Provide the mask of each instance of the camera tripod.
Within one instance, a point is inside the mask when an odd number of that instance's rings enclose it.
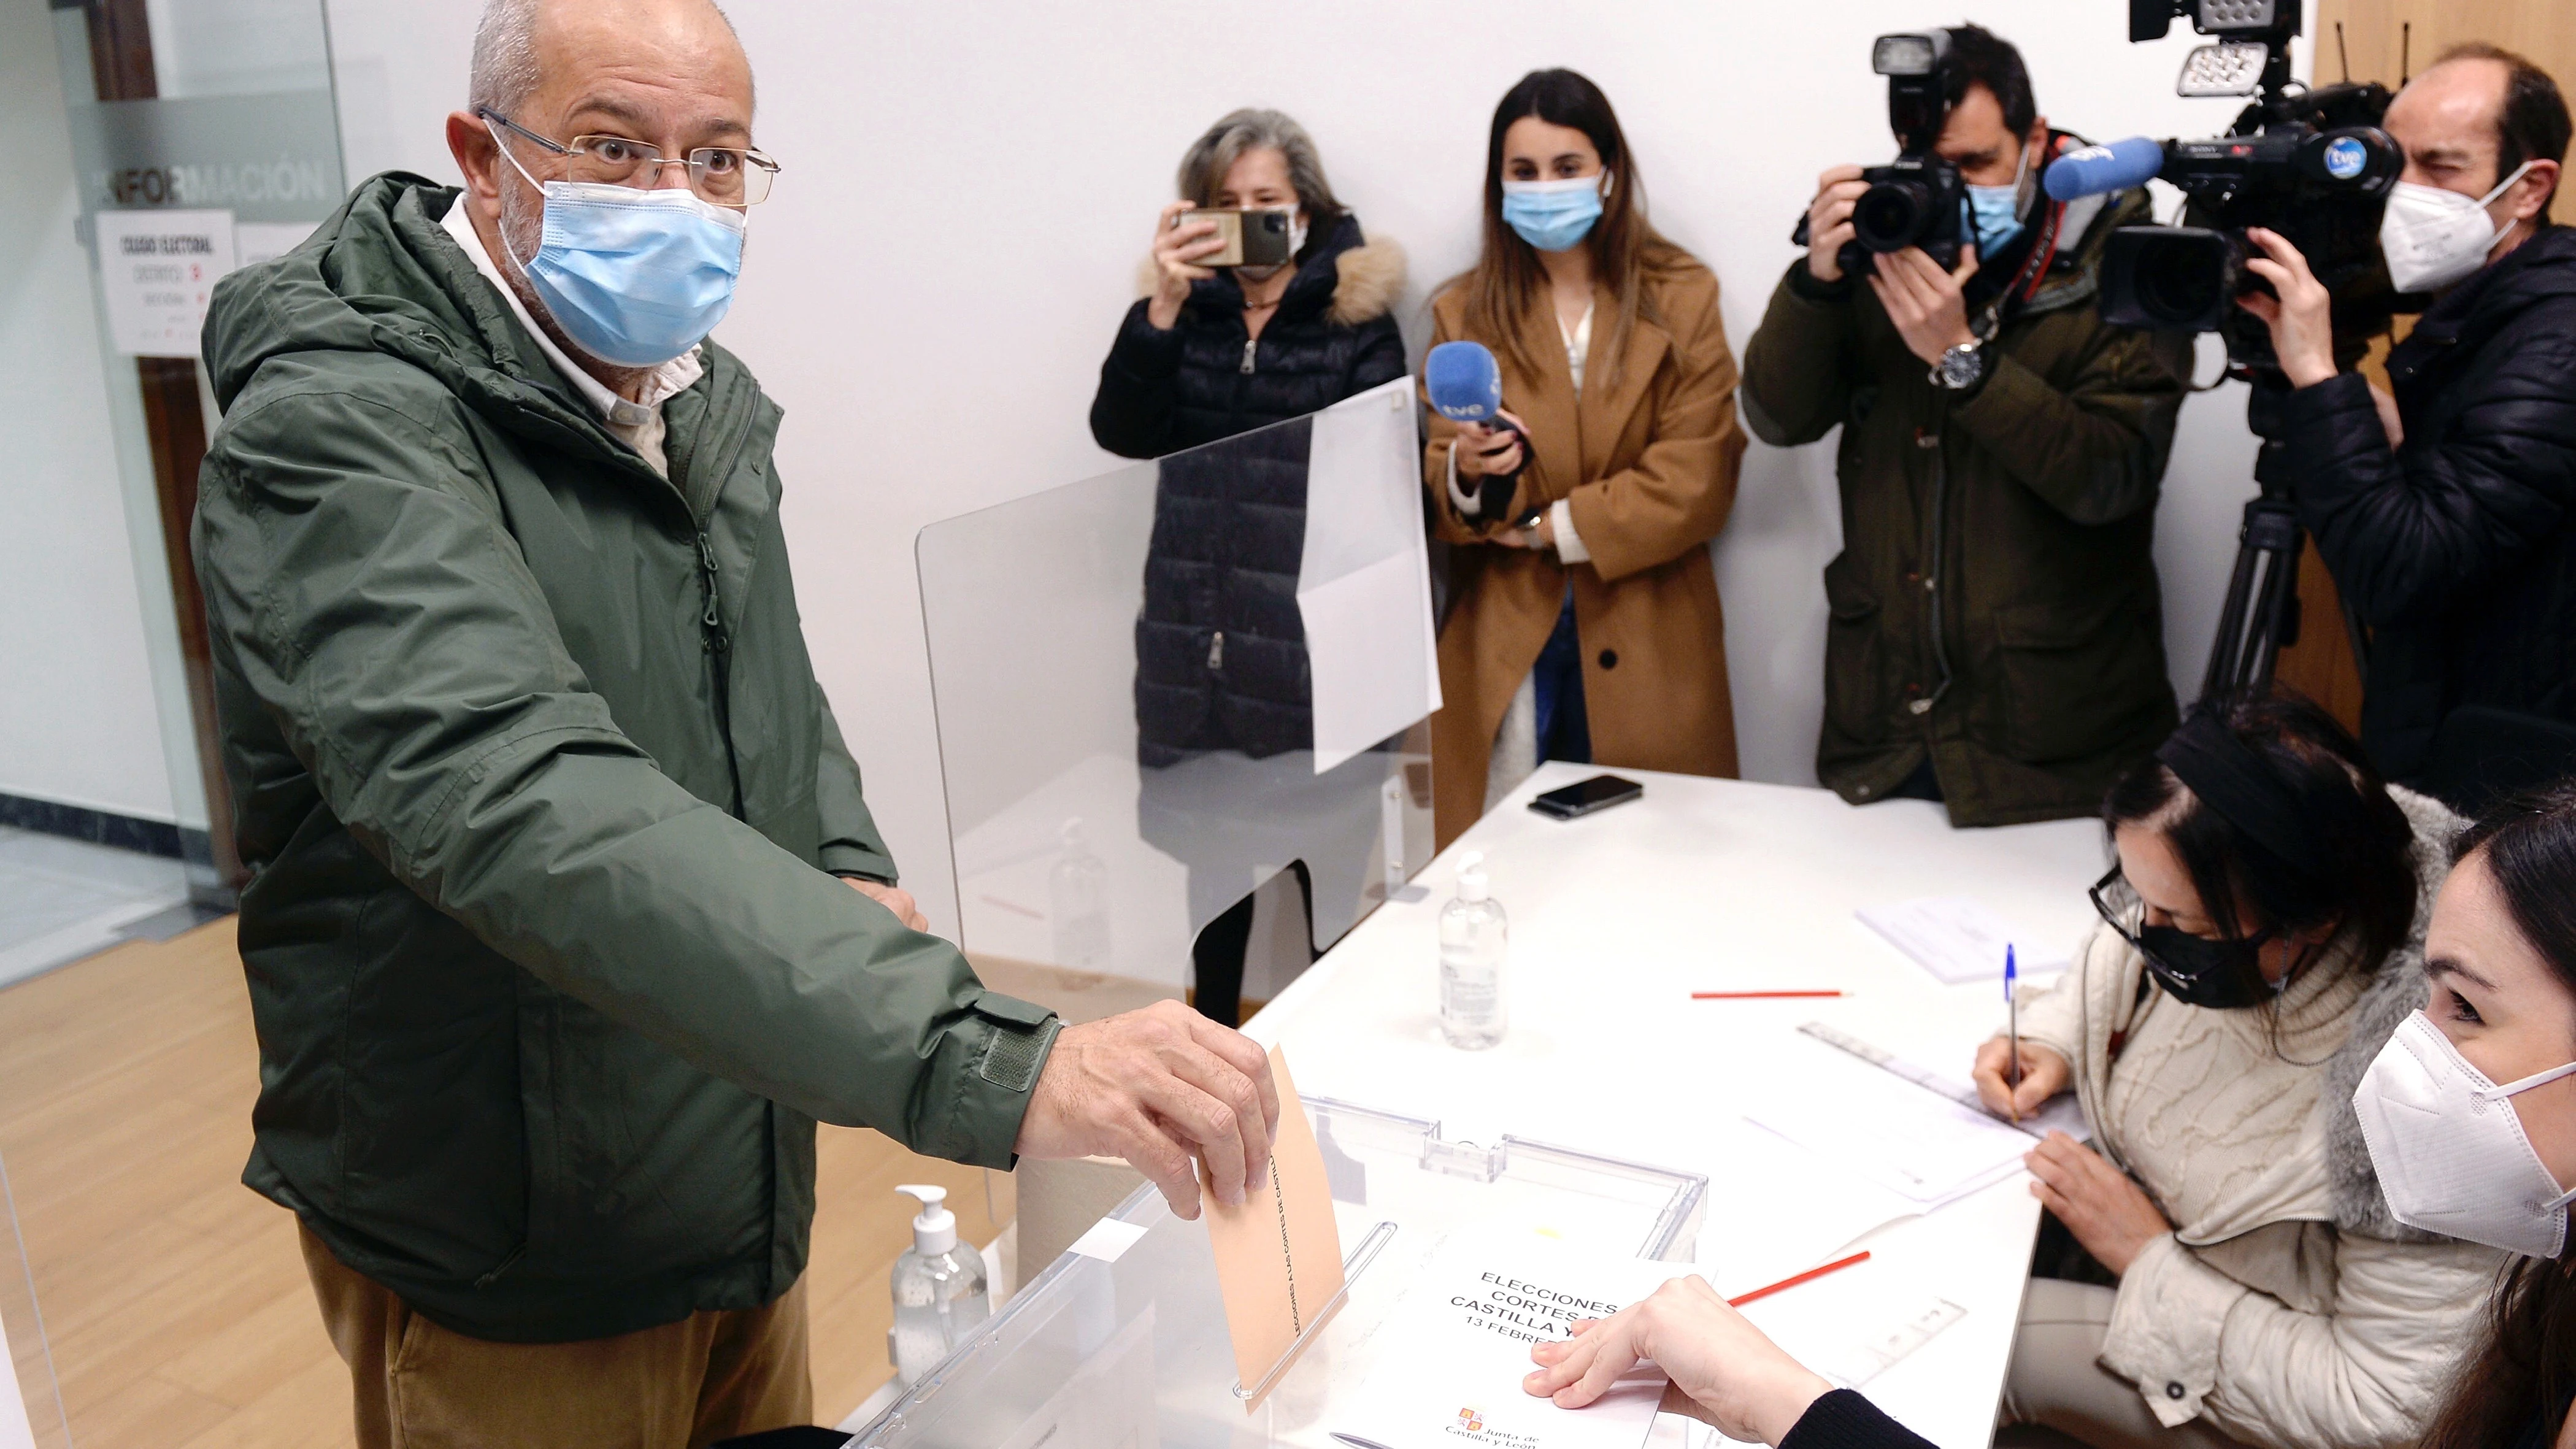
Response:
[[[2259,493],[2245,505],[2237,555],[2202,682],[2201,699],[2217,703],[2263,692],[2273,681],[2279,651],[2297,642],[2302,620],[2297,588],[2299,564],[2305,538],[2287,477],[2287,443],[2280,438],[2279,414],[2290,384],[2277,369],[2253,369],[2248,407],[2248,425],[2260,441],[2253,474]]]

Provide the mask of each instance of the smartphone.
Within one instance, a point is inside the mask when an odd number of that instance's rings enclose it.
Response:
[[[1222,248],[1215,254],[1194,259],[1194,265],[1213,267],[1283,265],[1291,261],[1294,212],[1282,209],[1194,209],[1181,213],[1175,227],[1203,221],[1213,223]]]
[[[1635,781],[1604,773],[1539,795],[1530,802],[1529,809],[1560,820],[1570,820],[1639,798],[1643,792],[1642,785]]]

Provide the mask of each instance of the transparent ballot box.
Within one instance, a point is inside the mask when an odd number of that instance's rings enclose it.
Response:
[[[935,524],[921,531],[916,547],[962,941],[992,986],[1056,1003],[1021,978],[1114,978],[1175,995],[1192,985],[1192,944],[1209,924],[1282,875],[1297,882],[1283,904],[1253,906],[1239,992],[1248,1004],[1266,1000],[1430,858],[1430,763],[1420,723],[1438,704],[1413,393],[1401,379],[1328,410]]]
[[[1237,1374],[1206,1225],[1175,1218],[1151,1185],[1139,1190],[1106,1219],[1143,1232],[1113,1260],[1068,1251],[1001,1309],[967,1345],[913,1387],[852,1443],[876,1449],[1186,1449],[1277,1444],[1327,1447],[1334,1397],[1353,1392],[1383,1351],[1376,1332],[1403,1291],[1453,1230],[1499,1227],[1542,1231],[1577,1246],[1676,1262],[1691,1259],[1704,1207],[1706,1177],[1505,1137],[1494,1147],[1447,1140],[1437,1124],[1312,1096],[1304,1101],[1327,1165],[1348,1280],[1345,1299],[1284,1361],[1256,1408]]]

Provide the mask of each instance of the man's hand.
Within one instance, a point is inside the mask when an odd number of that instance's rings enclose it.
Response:
[[[1854,230],[1850,219],[1857,201],[1868,189],[1861,179],[1862,167],[1842,164],[1822,173],[1808,212],[1809,252],[1808,265],[1811,276],[1821,283],[1840,282],[1844,274],[1839,261],[1839,249],[1853,238]]]
[[[2052,1049],[2024,1041],[2019,1048],[2020,1075],[2017,1087],[2008,1078],[2007,1070],[2012,1050],[2009,1040],[1999,1036],[1983,1044],[1976,1053],[1972,1077],[1987,1108],[2016,1122],[2035,1113],[2047,1100],[2066,1088],[2072,1076],[2067,1061]]]
[[[1831,1390],[1831,1384],[1790,1357],[1727,1303],[1704,1278],[1694,1276],[1670,1280],[1648,1298],[1605,1319],[1577,1322],[1573,1339],[1536,1344],[1531,1357],[1543,1367],[1524,1378],[1525,1391],[1571,1409],[1591,1404],[1638,1361],[1650,1359],[1666,1371],[1675,1387],[1710,1413],[1711,1421],[1731,1440],[1777,1445],[1815,1400]]]
[[[2063,1222],[2083,1247],[2114,1274],[2122,1274],[2151,1241],[2172,1229],[2141,1187],[2094,1151],[2063,1133],[2051,1132],[2024,1160],[2035,1179],[2032,1192]]]
[[[1979,268],[1974,245],[1962,246],[1958,268],[1946,272],[1918,247],[1880,255],[1869,281],[1908,349],[1928,365],[1937,364],[1948,349],[1976,340],[1967,320],[1963,287]]]
[[[1175,201],[1162,208],[1150,251],[1156,270],[1156,291],[1148,306],[1148,322],[1158,331],[1169,331],[1176,323],[1182,306],[1188,301],[1194,283],[1215,276],[1214,270],[1196,263],[1223,250],[1214,222],[1202,221],[1179,226],[1179,217],[1194,206],[1190,201]]]
[[[1200,1191],[1193,1158],[1204,1158],[1219,1201],[1233,1206],[1264,1181],[1280,1103],[1265,1051],[1249,1039],[1200,1016],[1179,1002],[1166,1001],[1135,1012],[1060,1030],[1023,1117],[1015,1151],[1025,1156],[1051,1160],[1101,1154],[1123,1158],[1154,1182],[1179,1217],[1194,1221],[1200,1214]]]
[[[2265,254],[2247,259],[2246,269],[2273,285],[2276,297],[2252,291],[2238,298],[2238,304],[2268,325],[2281,371],[2295,387],[2308,387],[2328,380],[2337,374],[2332,354],[2331,293],[2315,278],[2303,254],[2276,232],[2254,227],[2246,234]]]
[[[851,888],[885,906],[911,931],[925,931],[929,929],[927,920],[918,910],[916,901],[907,891],[895,886],[849,877],[842,877]]]

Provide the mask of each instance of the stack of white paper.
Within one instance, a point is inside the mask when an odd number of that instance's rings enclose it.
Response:
[[[1871,1066],[1818,1051],[1815,1068],[1773,1100],[1745,1110],[1746,1119],[1930,1211],[2019,1172],[2035,1141],[2025,1132]]]
[[[1529,1353],[1537,1342],[1567,1338],[1572,1322],[1606,1316],[1692,1270],[1685,1265],[1585,1253],[1532,1235],[1469,1232],[1453,1237],[1431,1260],[1377,1332],[1380,1352],[1354,1407],[1333,1426],[1333,1439],[1356,1449],[1639,1449],[1650,1431],[1668,1379],[1650,1364],[1638,1367],[1585,1409],[1568,1411],[1527,1393],[1522,1381],[1535,1367]]]
[[[2007,947],[2013,950],[2020,976],[2064,971],[2069,963],[2062,951],[2047,949],[2012,927],[1983,903],[1967,896],[1918,899],[1862,908],[1855,913],[1860,921],[1948,985],[1977,980],[1999,980],[2003,974]]]

